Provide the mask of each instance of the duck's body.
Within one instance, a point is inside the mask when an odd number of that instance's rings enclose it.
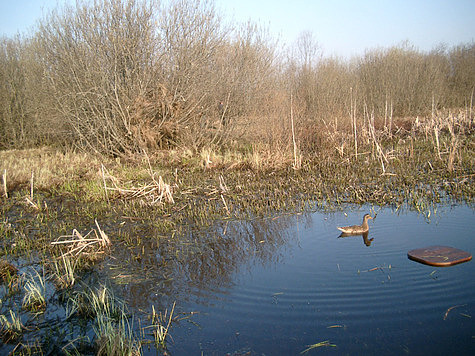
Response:
[[[338,227],[336,228],[346,234],[360,234],[367,233],[369,229],[368,222],[368,220],[373,218],[368,214],[365,214],[363,218],[363,223],[360,225],[355,225],[343,227]]]

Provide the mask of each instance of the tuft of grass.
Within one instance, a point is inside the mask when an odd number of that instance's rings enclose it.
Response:
[[[26,281],[24,287],[25,292],[23,300],[23,308],[27,309],[34,312],[41,312],[45,309],[46,305],[46,279],[44,275],[42,276],[34,269],[34,274],[30,273],[26,275]]]
[[[104,286],[97,289],[88,288],[69,299],[67,307],[67,314],[68,318],[75,314],[93,320],[94,324],[93,328],[95,335],[95,344],[97,355],[128,355],[132,356],[141,354],[141,343],[134,338],[133,332],[128,320],[126,306],[123,302],[115,297],[111,290]]]
[[[163,315],[161,312],[157,314],[153,305],[152,306],[152,313],[151,320],[152,324],[148,328],[153,329],[153,334],[155,342],[155,346],[159,349],[166,350],[166,342],[168,337],[170,337],[169,332],[170,327],[173,319],[173,315],[176,303],[175,301],[169,314],[167,309]]]
[[[72,257],[63,254],[58,258],[53,260],[52,264],[53,264],[54,269],[53,273],[57,284],[60,289],[64,289],[72,287],[76,281],[75,272],[78,260],[72,261]]]
[[[116,355],[119,356],[130,356],[141,355],[141,346],[140,342],[134,339],[132,329],[129,324],[128,320],[124,317],[122,317],[116,322],[104,314],[98,314],[96,318],[96,324],[93,328],[96,335],[96,339],[97,355],[112,356]]]
[[[120,300],[115,297],[111,290],[104,286],[100,287],[102,288],[96,289],[88,288],[81,292],[77,292],[68,302],[68,315],[71,316],[76,313],[87,318],[94,318],[101,315],[104,315],[108,318],[118,321],[126,316],[126,305]]]
[[[22,337],[22,333],[25,328],[21,322],[20,315],[11,310],[9,310],[10,317],[9,319],[4,315],[0,313],[0,324],[1,328],[0,331],[0,335],[2,338],[3,342],[8,343],[18,341]]]

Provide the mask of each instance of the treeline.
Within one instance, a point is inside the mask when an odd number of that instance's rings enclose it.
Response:
[[[333,128],[343,130],[351,126],[351,118],[370,113],[379,120],[391,117],[425,115],[443,108],[465,108],[473,106],[475,79],[475,42],[450,48],[439,46],[426,54],[406,44],[393,47],[367,51],[363,56],[349,60],[322,57],[311,35],[305,32],[292,47],[282,49],[277,41],[256,24],[229,24],[216,9],[212,0],[173,0],[164,5],[154,0],[101,0],[93,2],[79,1],[74,6],[59,8],[40,20],[32,34],[0,39],[0,149],[27,147],[42,144],[74,145],[103,154],[126,155],[145,149],[152,150],[179,146],[196,150],[207,145],[220,145],[232,139],[260,139],[277,141],[289,136],[289,114],[295,121],[298,136],[308,134],[304,129],[308,125],[322,129],[331,124]]]

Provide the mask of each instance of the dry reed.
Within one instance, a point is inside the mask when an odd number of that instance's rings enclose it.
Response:
[[[57,241],[51,242],[51,245],[67,245],[67,251],[63,253],[63,256],[79,256],[80,254],[89,255],[94,257],[100,254],[104,253],[105,249],[111,245],[110,239],[100,227],[96,219],[95,222],[97,229],[92,229],[84,236],[75,229],[71,235],[61,236]],[[69,238],[65,240],[59,240],[62,238]],[[89,237],[93,233],[95,237]]]
[[[117,192],[124,198],[133,200],[138,199],[144,204],[150,206],[160,204],[164,202],[172,204],[174,203],[172,186],[164,182],[162,176],[158,176],[158,180],[155,173],[152,169],[147,156],[149,177],[152,181],[145,184],[139,184],[137,187],[133,186],[127,188],[121,187],[119,179],[113,176],[103,165],[101,167],[103,184],[107,200],[109,200],[108,191],[112,191]],[[108,180],[112,185],[111,187],[106,184]]]

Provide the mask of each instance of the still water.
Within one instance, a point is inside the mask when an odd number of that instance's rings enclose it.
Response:
[[[336,226],[359,224],[364,214],[369,212],[369,207],[339,212],[281,216],[244,222],[225,222],[203,234],[189,232],[189,243],[151,247],[149,261],[141,261],[144,267],[143,279],[124,284],[127,302],[137,310],[146,310],[152,304],[170,307],[174,300],[177,304],[176,315],[188,315],[186,319],[173,323],[170,333],[173,338],[168,350],[173,355],[298,355],[310,345],[327,340],[333,345],[311,350],[305,354],[364,355],[475,355],[475,262],[471,261],[450,267],[432,267],[409,260],[406,255],[409,250],[434,245],[447,245],[475,253],[475,211],[468,206],[443,206],[429,216],[386,208],[377,211],[377,217],[369,222],[370,231],[366,240],[361,236],[340,237]],[[170,256],[174,250],[176,258],[164,262],[162,256]]]
[[[179,308],[196,312],[191,319],[194,323],[184,322],[174,325],[171,331],[174,342],[169,346],[172,354],[218,355],[231,354],[299,354],[309,345],[328,340],[337,347],[310,350],[307,354],[395,354],[432,354],[475,354],[475,265],[473,261],[450,267],[438,268],[421,264],[407,259],[407,250],[433,245],[448,245],[474,253],[474,211],[467,207],[439,207],[429,220],[422,215],[410,212],[398,213],[388,208],[379,211],[375,220],[370,222],[370,231],[366,244],[362,236],[340,238],[336,226],[360,223],[364,210],[326,214],[319,213],[279,217],[256,222],[246,229],[239,227],[235,230],[224,224],[219,238],[226,240],[230,234],[240,233],[247,243],[231,245],[237,250],[228,252],[246,258],[230,257],[231,275],[223,279],[219,271],[214,274],[218,278],[209,286],[192,283],[188,296]],[[209,261],[209,268],[227,268],[219,265],[213,266]]]

